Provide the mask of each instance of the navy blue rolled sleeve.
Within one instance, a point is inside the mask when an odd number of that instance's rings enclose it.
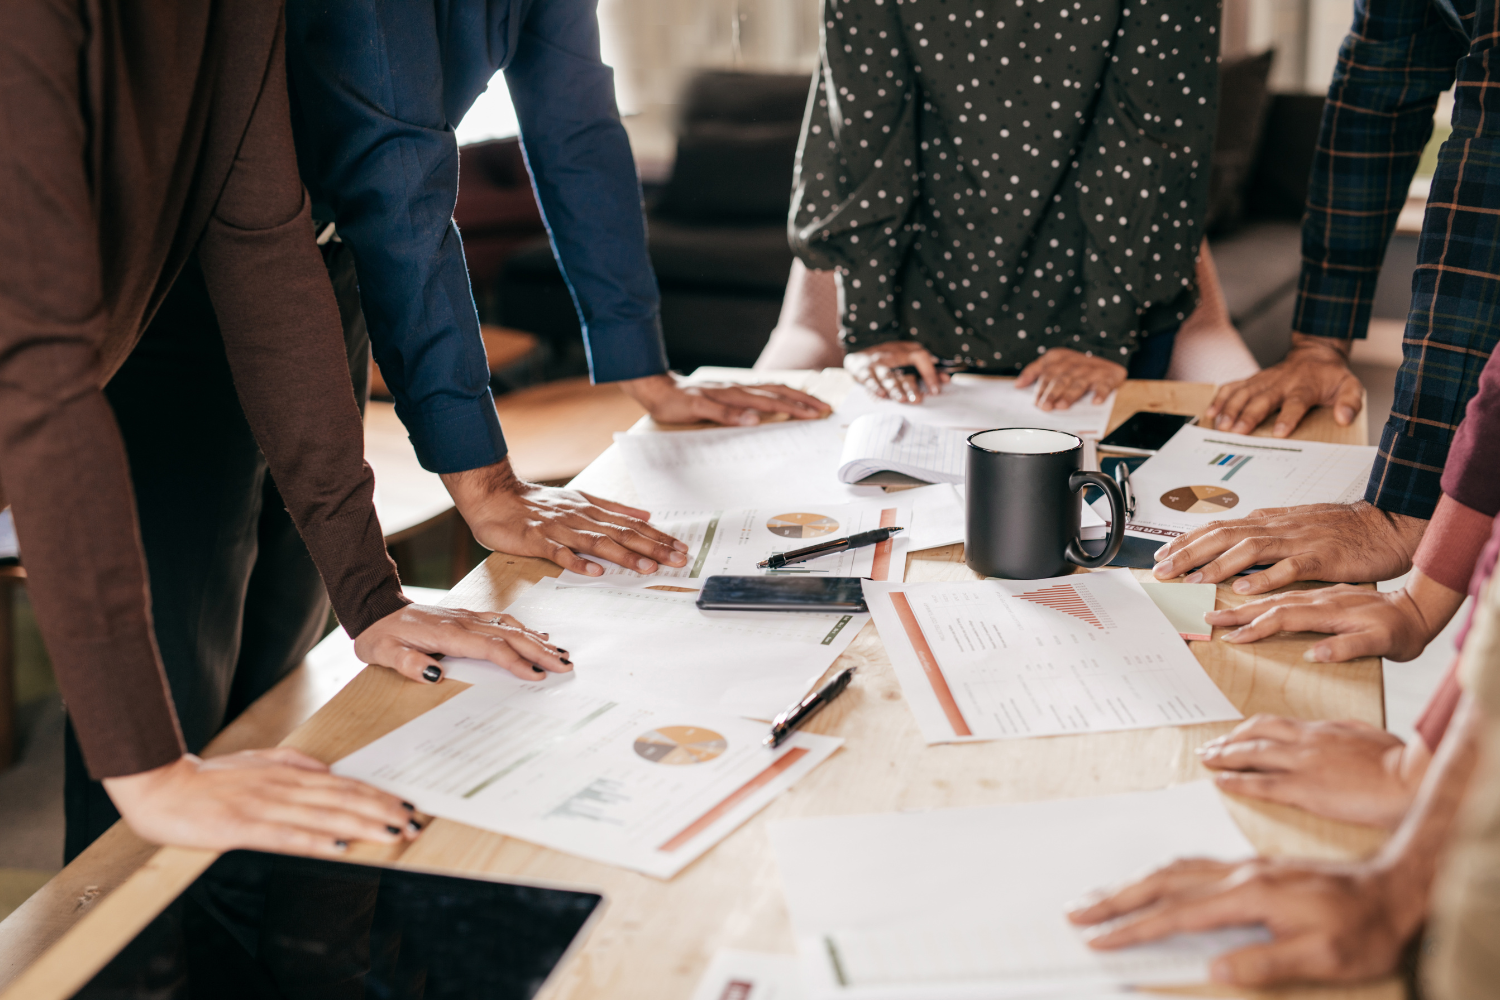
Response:
[[[488,385],[489,375],[460,238],[452,217],[459,179],[454,128],[497,71],[503,69],[521,127],[522,143],[552,245],[582,321],[591,372],[596,383],[629,379],[666,372],[656,282],[649,263],[639,181],[614,96],[612,71],[600,60],[595,0],[292,0],[287,5],[288,61],[299,162],[305,182],[354,253],[371,345],[423,467],[445,474],[501,461],[507,452]]]

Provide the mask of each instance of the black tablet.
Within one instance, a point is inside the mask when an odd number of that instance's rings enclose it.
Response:
[[[584,937],[601,908],[604,897],[596,893],[394,868],[237,850],[223,856],[104,967],[75,997],[116,1000],[387,1000],[529,1000]]]

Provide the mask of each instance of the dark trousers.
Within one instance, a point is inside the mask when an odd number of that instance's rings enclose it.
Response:
[[[214,311],[196,261],[191,261],[177,281],[138,346],[105,389],[126,444],[149,580],[154,629],[188,751],[198,753],[221,729],[295,667],[323,634],[329,606],[321,579],[285,507],[239,404]],[[90,779],[70,722],[65,739],[66,860],[70,861],[119,818],[101,783]],[[368,392],[369,342],[359,303],[351,255],[342,243],[325,246],[325,260],[339,297],[352,378],[360,401]]]

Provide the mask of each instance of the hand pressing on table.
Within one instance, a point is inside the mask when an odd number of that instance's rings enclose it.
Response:
[[[125,821],[137,835],[150,842],[219,851],[251,849],[337,857],[355,840],[391,844],[414,838],[421,827],[412,819],[412,810],[398,798],[356,780],[333,775],[325,764],[293,749],[250,750],[207,760],[188,754],[167,765],[136,774],[102,779],[104,787]]]
[[[549,642],[549,635],[529,628],[508,614],[481,613],[460,609],[412,604],[373,623],[355,639],[355,653],[363,662],[388,666],[411,680],[435,684],[444,676],[439,658],[449,655],[489,661],[524,680],[542,680],[550,672],[568,672],[574,669],[566,651]]]
[[[812,395],[780,384],[682,383],[669,373],[620,382],[622,389],[645,408],[654,421],[665,424],[690,424],[704,421],[733,426],[754,426],[768,416],[784,415],[791,419],[822,419],[833,411],[829,405]]]
[[[1280,411],[1272,433],[1283,439],[1292,433],[1310,409],[1319,405],[1332,408],[1335,420],[1341,426],[1348,426],[1359,412],[1363,402],[1363,386],[1348,367],[1349,341],[1292,333],[1292,348],[1283,360],[1243,381],[1228,383],[1220,387],[1204,416],[1217,430],[1248,434],[1261,424],[1270,413]]]
[[[1418,739],[1408,744],[1385,730],[1359,721],[1309,721],[1257,714],[1226,734],[1201,746],[1197,752],[1203,765],[1215,771],[1214,782],[1225,792],[1301,808],[1310,813],[1345,822],[1394,829],[1407,814],[1431,760],[1430,750]]]
[[[949,374],[936,368],[936,358],[917,341],[890,341],[860,350],[846,353],[843,366],[855,380],[874,396],[911,404],[920,403],[926,395],[937,395],[950,381]],[[916,368],[916,375],[898,370],[908,366]]]
[[[1416,658],[1443,629],[1461,605],[1465,595],[1447,588],[1416,569],[1402,589],[1384,593],[1347,585],[1285,593],[1247,602],[1238,607],[1208,612],[1204,617],[1211,626],[1238,628],[1221,638],[1228,643],[1250,643],[1281,632],[1320,632],[1333,634],[1305,650],[1304,659],[1313,662],[1340,662],[1367,656],[1380,656],[1403,663]]]
[[[507,458],[491,466],[441,476],[460,513],[481,545],[491,550],[547,559],[564,569],[591,576],[602,575],[603,569],[583,554],[645,574],[655,573],[659,565],[685,566],[687,545],[649,524],[650,512],[571,490],[537,485],[517,479]]]
[[[1126,380],[1127,372],[1125,366],[1106,359],[1065,348],[1052,348],[1024,368],[1017,378],[1016,385],[1020,389],[1036,383],[1036,405],[1043,410],[1066,409],[1091,392],[1093,403],[1101,403]]]
[[[1425,913],[1425,898],[1384,867],[1369,865],[1339,865],[1309,861],[1254,860],[1235,864],[1207,859],[1181,859],[1131,884],[1081,901],[1067,916],[1074,924],[1091,927],[1109,923],[1087,942],[1095,949],[1112,950],[1185,933],[1263,923],[1273,936],[1272,942],[1253,945],[1220,956],[1209,966],[1213,982],[1245,987],[1264,987],[1295,981],[1350,982],[1388,974],[1396,967],[1406,943],[1417,931]]]
[[[1322,504],[1254,510],[1244,518],[1213,522],[1176,538],[1156,551],[1155,577],[1166,581],[1188,573],[1187,582],[1222,582],[1251,566],[1270,563],[1269,567],[1234,582],[1233,591],[1242,594],[1260,594],[1299,580],[1358,583],[1391,579],[1407,572],[1428,521],[1384,511],[1364,501],[1352,504]]]

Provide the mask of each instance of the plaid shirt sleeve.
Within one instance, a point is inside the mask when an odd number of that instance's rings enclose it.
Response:
[[[1479,0],[1469,21],[1470,47],[1457,62],[1453,132],[1440,150],[1418,248],[1418,259],[1392,413],[1384,429],[1367,492],[1368,500],[1391,512],[1429,519],[1440,496],[1442,471],[1467,404],[1478,392],[1480,376],[1500,334],[1500,98],[1490,72],[1500,37],[1500,5],[1494,0]]]

